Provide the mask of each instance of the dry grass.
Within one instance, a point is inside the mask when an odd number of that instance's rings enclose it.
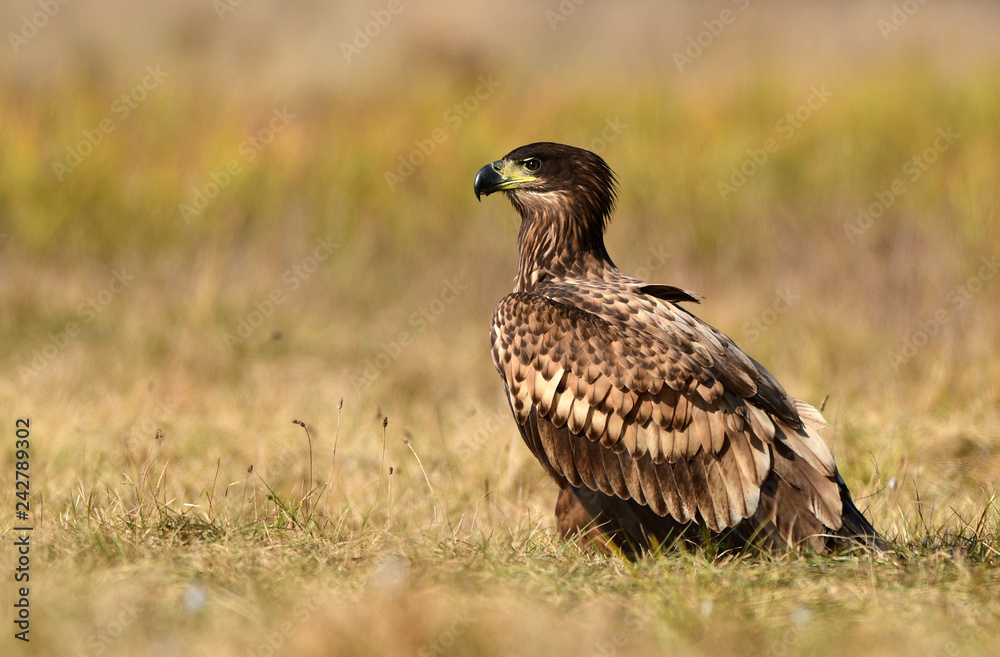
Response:
[[[203,2],[135,8],[111,1],[64,7],[0,74],[0,357],[9,375],[0,383],[0,423],[32,418],[32,643],[0,638],[3,654],[164,655],[381,654],[747,654],[993,654],[999,632],[997,483],[1000,472],[1000,279],[982,264],[1000,256],[1000,134],[994,8],[961,4],[947,12],[928,4],[885,41],[875,25],[892,9],[860,2],[844,10],[752,5],[682,74],[671,56],[727,5],[662,10],[657,2],[610,9],[584,4],[553,32],[538,4],[522,3],[484,21],[481,7],[409,5],[348,65],[339,46],[377,5],[244,5],[221,21]],[[552,534],[554,489],[519,441],[487,351],[486,322],[514,275],[516,220],[502,200],[475,204],[471,180],[480,165],[536,138],[590,145],[608,128],[603,153],[622,179],[620,211],[608,234],[609,251],[625,271],[706,294],[700,313],[769,367],[792,393],[817,404],[828,393],[829,442],[860,504],[900,549],[896,558],[673,554],[632,564],[583,552]],[[13,596],[14,429],[0,451],[3,599]],[[51,165],[108,116],[116,128],[60,181]],[[774,136],[781,145],[746,183],[724,198],[717,184]],[[159,63],[170,74],[124,119],[110,105]],[[446,137],[405,180],[391,187],[384,176],[437,129]],[[776,124],[824,84],[831,96],[786,140]],[[188,222],[180,210],[235,158],[240,171]],[[860,235],[844,230],[898,178],[908,186]],[[239,146],[285,107],[294,117],[250,160]],[[492,75],[501,83],[457,127],[447,113]],[[905,165],[950,128],[959,135],[913,178]],[[14,4],[1,10],[12,26],[35,6]]]

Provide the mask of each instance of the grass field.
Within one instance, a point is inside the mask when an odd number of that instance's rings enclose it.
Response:
[[[2,655],[769,655],[987,655],[1000,648],[1000,515],[994,502],[1000,479],[1000,120],[1000,50],[993,31],[1000,11],[980,3],[804,5],[518,2],[497,6],[391,3],[123,3],[63,4],[28,29],[44,3],[12,2],[0,9],[8,49],[0,57],[0,333],[0,554]],[[517,215],[501,197],[476,204],[471,185],[478,167],[536,139],[598,149],[620,176],[619,210],[607,236],[610,254],[626,273],[695,290],[707,297],[697,312],[767,366],[792,394],[817,405],[827,395],[828,441],[859,504],[899,550],[892,556],[670,554],[629,564],[556,539],[552,511],[556,489],[520,441],[489,356],[487,330],[494,304],[511,288],[516,262]],[[28,461],[30,517],[15,517],[17,462]],[[20,594],[18,538],[31,525],[27,597]],[[29,604],[30,643],[15,639],[18,602]],[[17,452],[17,420],[30,420],[28,459]]]

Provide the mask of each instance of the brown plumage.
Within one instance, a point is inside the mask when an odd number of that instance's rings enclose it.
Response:
[[[568,536],[586,530],[591,538],[603,537],[632,555],[677,540],[700,542],[708,535],[724,546],[808,547],[821,552],[851,542],[884,550],[884,543],[855,505],[818,430],[826,424],[818,410],[789,396],[771,374],[724,335],[678,304],[700,300],[696,294],[667,285],[650,284],[623,274],[610,260],[602,238],[616,201],[616,178],[604,160],[589,151],[549,142],[521,147],[479,171],[474,185],[477,197],[503,190],[521,216],[519,262],[515,290],[498,303],[491,326],[492,353],[524,442],[561,489],[556,508],[560,529]]]

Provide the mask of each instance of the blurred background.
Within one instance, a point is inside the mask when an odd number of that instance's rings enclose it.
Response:
[[[772,371],[792,394],[817,405],[828,394],[829,442],[852,489],[888,533],[899,535],[919,505],[929,513],[982,510],[1000,477],[1000,275],[1000,39],[1000,5],[983,2],[542,2],[113,1],[9,0],[0,7],[0,354],[0,419],[31,416],[39,442],[33,466],[50,511],[58,514],[83,499],[115,501],[123,471],[137,476],[157,453],[171,462],[169,505],[202,504],[211,482],[244,482],[248,465],[273,485],[301,481],[309,452],[293,417],[312,427],[317,470],[330,468],[335,437],[344,478],[356,470],[359,490],[378,476],[383,416],[390,422],[386,463],[395,465],[400,505],[419,507],[412,524],[441,519],[424,501],[424,479],[400,437],[408,437],[454,519],[477,510],[486,495],[512,518],[528,508],[550,520],[554,489],[520,443],[489,355],[488,326],[494,305],[513,286],[518,218],[501,196],[476,204],[471,185],[479,167],[530,141],[560,141],[601,153],[620,177],[621,194],[606,242],[625,273],[697,291],[707,298],[695,312],[727,333]]]
[[[471,184],[478,167],[527,142],[549,139],[591,148],[607,159],[622,181],[619,211],[607,235],[611,255],[625,272],[698,291],[708,298],[697,311],[773,370],[791,392],[816,404],[828,393],[835,449],[851,473],[874,482],[934,468],[924,485],[941,499],[993,489],[1000,466],[997,451],[998,190],[1000,96],[998,6],[979,2],[714,3],[436,2],[108,2],[6,2],[0,11],[7,46],[0,62],[0,355],[9,373],[0,387],[4,415],[33,414],[47,426],[55,496],[66,490],[57,463],[92,466],[158,428],[208,468],[221,453],[264,453],[280,442],[289,416],[299,414],[330,434],[340,398],[358,424],[386,415],[436,448],[500,418],[477,448],[490,455],[518,444],[488,352],[487,327],[494,304],[511,287],[516,260],[517,215],[500,197],[476,204]]]

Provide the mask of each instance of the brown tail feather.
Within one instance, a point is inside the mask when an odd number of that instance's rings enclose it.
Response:
[[[837,535],[855,542],[860,543],[878,552],[888,552],[890,549],[884,538],[880,535],[874,527],[864,516],[854,503],[845,483],[837,472],[837,480],[841,487],[841,497],[843,508],[843,524]]]

